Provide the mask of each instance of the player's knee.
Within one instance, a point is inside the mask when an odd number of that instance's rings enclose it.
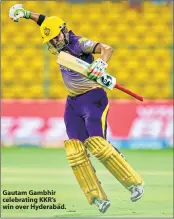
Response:
[[[122,158],[125,159],[124,155],[116,148],[112,145],[104,138],[100,136],[94,136],[87,139],[84,144],[86,148],[88,148],[91,152],[93,154],[100,160],[103,161],[107,160],[113,153],[117,152],[117,154],[121,155]]]
[[[108,159],[112,154],[114,149],[112,145],[105,139],[103,137],[97,136],[93,136],[95,137],[91,137],[86,140],[84,144],[86,148],[87,147],[89,149],[92,154],[96,156],[99,160],[104,161]]]
[[[73,139],[65,141],[65,145],[67,158],[71,167],[77,166],[81,164],[82,164],[87,161],[87,152],[85,148],[85,147],[82,142],[76,139]]]

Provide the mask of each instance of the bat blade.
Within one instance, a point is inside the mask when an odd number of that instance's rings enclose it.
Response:
[[[88,67],[90,64],[80,59],[62,51],[63,52],[60,52],[58,56],[57,63],[65,67],[81,74],[85,76],[86,77],[88,77],[87,72]],[[106,88],[113,90],[113,88],[116,88],[124,92],[141,101],[143,101],[143,97],[140,96],[127,89],[120,85],[116,83],[116,78],[112,76],[105,72],[102,77],[98,78],[96,82]]]
[[[90,64],[80,59],[69,54],[64,52],[60,52],[60,54],[58,56],[57,63],[65,67],[81,74],[87,77],[88,77],[87,72],[88,67]],[[106,73],[104,73],[102,77],[97,79],[97,83],[111,90],[115,87],[116,83],[116,78]]]
[[[58,56],[57,63],[67,68],[77,72],[85,76],[87,76],[87,75],[86,71],[89,65],[89,64],[84,61],[79,59],[80,58],[76,58],[76,57],[64,52],[60,52],[60,54]]]

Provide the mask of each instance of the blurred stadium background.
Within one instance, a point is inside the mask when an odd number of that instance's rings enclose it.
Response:
[[[108,138],[113,145],[123,150],[128,159],[144,177],[147,185],[147,193],[143,201],[134,206],[130,205],[127,194],[103,168],[94,159],[93,163],[97,166],[101,180],[114,203],[108,216],[145,216],[154,217],[171,216],[173,211],[172,186],[172,159],[173,137],[173,21],[172,1],[164,0],[152,0],[108,1],[60,0],[58,1],[1,1],[1,23],[2,27],[1,38],[1,80],[2,94],[1,131],[2,157],[2,188],[14,190],[19,189],[54,189],[58,191],[58,201],[66,203],[70,208],[65,212],[47,211],[42,212],[11,210],[3,210],[3,216],[36,216],[99,217],[99,213],[88,205],[73,177],[66,160],[62,142],[67,138],[63,119],[63,115],[67,91],[63,84],[60,72],[56,62],[56,56],[51,55],[43,45],[38,26],[32,21],[21,19],[19,23],[13,23],[8,17],[9,8],[16,3],[22,3],[27,10],[44,14],[49,16],[56,15],[61,17],[67,24],[68,28],[72,29],[74,33],[109,45],[114,48],[114,53],[109,63],[108,72],[115,76],[119,83],[143,96],[145,100],[142,104],[120,91],[107,91],[110,101],[110,111],[108,119]],[[65,195],[64,190],[73,195]],[[148,149],[163,149],[153,151]],[[77,195],[77,200],[72,198]]]
[[[142,94],[146,99],[170,99],[172,95],[172,9],[171,5],[157,5],[145,0],[142,11],[139,12],[128,7],[127,1],[119,1],[119,3],[114,3],[111,1],[104,1],[85,4],[74,4],[63,1],[31,1],[22,2],[28,10],[34,10],[47,15],[58,15],[67,22],[68,27],[74,31],[77,35],[81,35],[89,38],[93,40],[102,42],[112,46],[115,50],[112,58],[109,63],[108,71],[115,75],[120,84],[133,89],[138,93]],[[67,92],[62,82],[61,75],[55,62],[55,57],[48,53],[46,49],[43,45],[38,26],[31,21],[22,20],[19,24],[12,23],[8,16],[8,11],[12,2],[2,1],[2,26],[3,30],[2,37],[2,94],[4,99],[14,98],[13,99],[25,98],[37,99],[42,98],[61,99],[66,97]],[[108,92],[108,96],[113,99],[128,99],[130,97],[121,92]]]

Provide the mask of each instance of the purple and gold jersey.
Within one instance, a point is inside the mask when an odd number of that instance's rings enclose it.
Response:
[[[95,82],[82,75],[62,66],[60,66],[60,71],[61,69],[62,76],[64,83],[68,90],[70,96],[75,96],[86,92],[92,89],[100,86]],[[88,39],[78,36],[74,35],[73,31],[69,31],[69,44],[62,50],[65,52],[69,53],[74,56],[79,58],[91,64],[94,60],[92,53],[97,44],[97,43]]]

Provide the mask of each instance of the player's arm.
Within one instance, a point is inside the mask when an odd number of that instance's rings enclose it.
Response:
[[[113,48],[107,45],[101,43],[97,43],[93,51],[94,54],[101,54],[101,57],[100,57],[104,62],[108,62],[113,53]]]
[[[30,18],[28,18],[36,22],[37,23],[39,19],[40,15],[41,14],[30,12]]]
[[[88,77],[93,80],[97,80],[98,78],[102,76],[108,66],[107,61],[108,63],[108,61],[112,55],[113,51],[113,48],[107,45],[101,43],[97,43],[95,47],[94,48],[93,53],[102,55],[101,56],[101,57],[94,61],[89,67]]]
[[[81,38],[80,41],[81,47],[83,52],[86,53],[100,54],[101,55],[99,59],[96,60],[89,66],[88,71],[88,75],[89,79],[96,80],[100,77],[102,76],[106,69],[108,65],[107,63],[110,58],[112,55],[113,51],[112,47],[109,46],[101,43],[97,43],[88,39],[84,38]]]
[[[37,13],[31,12],[23,8],[22,4],[16,4],[10,8],[9,12],[9,16],[14,22],[18,22],[20,18],[23,18],[32,20],[38,24],[39,26],[43,22],[46,17],[47,16]]]
[[[40,26],[45,19],[47,17],[45,15],[31,12],[30,17],[30,19],[34,21]]]

